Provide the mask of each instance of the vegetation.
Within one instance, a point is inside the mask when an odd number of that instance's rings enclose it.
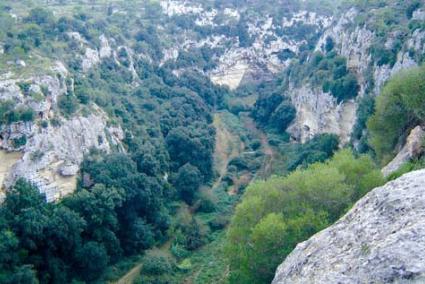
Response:
[[[325,47],[330,50],[325,54],[316,51],[307,62],[300,60],[293,62],[291,68],[287,69],[287,77],[289,78],[298,85],[309,82],[312,86],[321,87],[323,91],[331,93],[339,102],[355,98],[357,95],[359,90],[359,86],[356,78],[347,67],[347,63],[345,57],[339,56],[332,50],[333,46],[328,43]]]
[[[425,102],[425,84],[424,80],[425,74],[425,66],[424,66],[401,72],[393,77],[385,86],[380,96],[376,97],[376,111],[369,120],[367,125],[370,135],[369,142],[376,154],[379,161],[386,164],[394,155],[396,145],[409,134],[410,130],[424,121],[425,117],[423,109]]]
[[[293,107],[288,98],[282,96],[276,93],[271,94],[263,95],[259,97],[255,104],[253,109],[252,114],[255,119],[259,124],[259,125],[266,126],[281,132],[285,131],[290,124],[295,118],[296,112],[295,108]]]
[[[333,156],[334,152],[338,150],[339,139],[336,135],[330,134],[320,134],[322,135],[317,135],[303,144],[285,143],[280,145],[279,149],[284,157],[286,164],[286,171],[290,172],[298,168],[304,168],[311,164],[318,162],[323,162]]]
[[[297,244],[338,219],[352,204],[373,188],[382,184],[383,180],[380,172],[368,156],[361,156],[357,158],[348,150],[342,150],[326,163],[316,163],[305,169],[297,170],[286,177],[274,177],[266,181],[258,181],[248,187],[242,202],[238,205],[227,234],[226,254],[230,263],[231,274],[230,283],[268,283],[272,280],[276,267]]]
[[[21,106],[16,107],[16,103],[12,101],[0,101],[0,125],[3,124],[10,124],[16,122],[22,121],[23,122],[29,122],[34,120],[35,115],[34,111],[30,108],[29,107]]]
[[[55,204],[47,204],[33,185],[21,180],[8,192],[0,213],[0,283],[92,283],[113,281],[135,261],[141,270],[137,283],[220,283],[228,280],[232,283],[269,283],[276,267],[297,244],[333,222],[370,189],[382,183],[382,178],[369,156],[355,156],[348,150],[338,151],[339,137],[329,134],[318,135],[303,144],[293,143],[286,131],[297,113],[289,98],[290,86],[309,85],[332,95],[339,103],[356,98],[359,91],[357,79],[348,67],[346,58],[338,55],[336,42],[328,36],[320,52],[314,52],[320,34],[316,26],[299,21],[289,27],[282,24],[282,16],[290,18],[297,10],[313,10],[321,15],[331,15],[335,10],[335,1],[310,1],[286,0],[278,5],[270,1],[210,0],[197,1],[206,9],[221,8],[213,20],[215,24],[197,25],[193,14],[168,16],[162,15],[159,1],[90,1],[48,0],[16,1],[6,0],[0,6],[0,41],[4,50],[0,63],[18,74],[39,74],[34,65],[50,72],[53,61],[62,61],[70,72],[67,78],[57,77],[69,93],[58,97],[57,109],[66,119],[78,114],[85,115],[99,105],[110,118],[109,125],[120,125],[126,134],[123,143],[108,153],[93,150],[84,158],[75,193]],[[401,75],[388,84],[377,101],[375,114],[367,121],[375,110],[371,95],[361,98],[353,139],[359,153],[369,152],[368,139],[379,160],[385,162],[412,127],[423,122],[422,100],[424,67]],[[217,67],[217,60],[232,44],[247,49],[255,44],[248,23],[262,24],[258,13],[272,16],[273,30],[279,37],[305,41],[297,52],[285,49],[275,54],[281,61],[291,59],[290,67],[267,82],[245,86],[234,91],[213,84],[205,74]],[[379,66],[395,64],[398,52],[406,48],[405,39],[415,31],[424,29],[424,24],[412,16],[422,5],[421,1],[382,0],[370,1],[336,1],[365,10],[355,21],[378,34],[370,49],[373,63]],[[33,110],[13,101],[0,101],[0,128],[15,122],[30,122],[38,118]],[[116,54],[83,72],[83,60],[87,48],[101,49],[101,35],[105,35]],[[173,60],[168,53],[176,44],[191,38],[196,44],[210,37],[227,37],[228,41],[221,47],[199,47],[190,43]],[[26,99],[38,102],[51,95],[45,86],[40,93],[34,93],[28,80],[16,83]],[[31,138],[24,135],[12,139],[12,146],[19,150]],[[422,166],[420,159],[407,164],[391,177]],[[214,129],[213,120],[218,113],[227,127]],[[224,153],[221,167],[215,170],[215,151]],[[235,8],[241,17],[227,16],[223,8]],[[410,49],[409,55],[419,63],[425,57]],[[250,181],[258,179],[247,188],[233,218],[233,210]],[[29,158],[39,161],[45,153],[36,150]],[[60,127],[61,115],[50,120],[51,127]],[[398,30],[393,43],[387,43],[391,30]],[[49,130],[49,121],[39,119],[38,125]],[[275,36],[267,36],[263,41],[271,45]],[[221,134],[226,143],[215,148]],[[18,67],[20,60],[24,60],[28,68]],[[367,94],[374,85],[369,81]],[[367,123],[370,133],[363,131]]]

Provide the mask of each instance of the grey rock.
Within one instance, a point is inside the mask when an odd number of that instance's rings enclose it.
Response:
[[[313,283],[318,284],[339,283],[344,284],[359,283],[424,283],[425,277],[425,169],[406,174],[400,178],[372,191],[354,205],[348,213],[333,225],[315,235],[308,240],[299,244],[278,268],[272,284],[296,284]]]
[[[67,162],[69,163],[65,163],[59,167],[59,173],[63,176],[73,176],[77,174],[79,170],[79,165],[78,165],[71,163]]]
[[[62,63],[57,62],[50,68],[54,75],[50,72],[26,78],[17,78],[11,73],[0,78],[0,101],[15,101],[15,107],[30,107],[36,114],[34,122],[19,122],[0,126],[0,151],[13,152],[22,152],[22,156],[7,167],[7,171],[0,172],[1,188],[3,184],[7,188],[13,185],[17,179],[23,178],[38,186],[41,192],[46,194],[47,201],[54,201],[59,199],[75,190],[77,173],[84,156],[92,147],[109,153],[112,149],[123,150],[121,141],[124,137],[124,133],[120,125],[108,126],[108,115],[95,105],[90,105],[90,113],[87,117],[79,114],[67,119],[61,116],[57,106],[57,99],[68,92],[67,86],[73,88],[72,84],[65,84],[68,72]],[[19,87],[20,82],[30,83],[29,91],[37,95],[24,95]],[[61,124],[54,126],[50,123],[42,128],[39,122],[43,120],[47,122],[53,118]],[[25,137],[26,144],[16,146],[15,140]],[[42,94],[44,88],[48,91]]]
[[[88,72],[91,68],[99,63],[100,63],[99,53],[97,50],[87,47],[85,53],[84,57],[82,61],[82,68],[83,72]]]
[[[108,40],[105,35],[101,35],[99,38],[101,46],[99,52],[99,57],[103,59],[103,58],[107,58],[111,56],[112,54],[112,48],[111,48]]]
[[[40,129],[33,125],[33,130],[28,135],[29,139],[23,150],[24,154],[22,158],[13,166],[9,175],[5,180],[6,187],[10,187],[18,178],[23,178],[37,185],[41,192],[46,194],[47,201],[55,201],[74,191],[76,185],[74,181],[63,179],[72,177],[75,178],[85,154],[92,148],[98,149],[107,153],[116,148],[120,151],[120,141],[123,137],[123,131],[118,127],[107,127],[107,115],[98,108],[94,107],[91,114],[86,117],[77,115],[68,120],[63,119],[59,127],[49,127],[45,129]]]
[[[423,143],[425,136],[425,132],[421,126],[416,126],[410,133],[406,140],[406,143],[393,160],[381,170],[384,176],[388,176],[392,173],[396,171],[404,164],[412,159],[420,156],[424,151]]]
[[[355,122],[356,114],[356,105],[353,100],[338,104],[335,98],[328,93],[324,93],[321,89],[317,89],[307,85],[298,88],[291,87],[288,93],[293,104],[296,109],[297,113],[295,120],[288,129],[288,133],[296,140],[303,143],[320,133],[331,133],[336,134],[340,137],[342,145],[348,143]]]

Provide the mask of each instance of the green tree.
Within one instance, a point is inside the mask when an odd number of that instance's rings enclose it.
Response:
[[[202,182],[202,177],[200,171],[195,167],[188,163],[181,167],[177,172],[175,185],[181,198],[185,201],[191,205],[194,200],[195,196]]]
[[[383,177],[370,158],[365,156],[356,157],[348,150],[342,150],[326,163],[316,163],[304,169],[299,169],[285,177],[276,176],[264,181],[257,181],[250,185],[245,192],[241,203],[237,206],[227,233],[225,253],[230,263],[231,283],[268,283],[272,280],[276,266],[285,258],[298,243],[305,240],[318,231],[335,221],[356,201],[371,189],[383,183]]]
[[[105,270],[109,260],[106,250],[104,246],[98,243],[93,241],[89,241],[82,246],[78,253],[78,257],[77,257],[81,274],[80,273],[81,278],[88,281],[93,280],[99,277],[101,273]]]
[[[384,87],[380,96],[376,97],[376,110],[374,114],[368,121],[367,126],[370,134],[369,143],[374,150],[379,161],[383,164],[387,163],[394,155],[394,149],[397,144],[402,142],[400,138],[406,137],[411,129],[425,120],[425,114],[424,110],[425,100],[425,64],[421,67],[415,68],[401,72],[393,77]]]

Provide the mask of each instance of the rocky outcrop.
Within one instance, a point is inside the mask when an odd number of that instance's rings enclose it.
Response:
[[[399,152],[395,158],[387,165],[382,169],[383,176],[388,176],[399,169],[402,165],[411,160],[418,157],[423,154],[424,150],[424,144],[425,132],[421,126],[417,126],[412,130],[407,138],[404,146]]]
[[[214,83],[227,86],[232,90],[244,84],[265,81],[272,75],[280,72],[289,65],[290,59],[280,59],[278,54],[284,50],[297,54],[301,46],[306,45],[306,40],[286,33],[277,33],[278,27],[271,16],[259,16],[246,22],[248,32],[253,44],[244,47],[237,36],[220,36],[214,35],[201,40],[183,34],[176,49],[167,50],[161,64],[168,60],[176,60],[179,50],[187,51],[191,48],[209,47],[223,49],[222,53],[216,55],[214,60],[217,64],[216,68],[205,73]],[[194,24],[201,26],[209,26],[214,27],[232,22],[234,23],[240,20],[240,13],[235,9],[227,8],[222,11],[210,7],[206,8],[196,2],[172,0],[164,0],[160,2],[164,14],[170,17],[177,15],[189,15],[195,18]],[[331,24],[331,17],[312,12],[301,10],[288,17],[283,18],[279,26],[289,29],[302,25],[310,25],[315,27],[318,33]],[[175,75],[182,71],[176,70]],[[215,18],[221,18],[218,23]]]
[[[401,70],[416,66],[417,62],[409,55],[413,51],[422,55],[425,51],[425,32],[418,30],[414,31],[412,35],[406,42],[406,48],[401,50],[394,65],[386,64],[380,66],[373,62],[370,49],[377,37],[372,31],[363,26],[356,26],[355,19],[360,12],[353,8],[339,16],[334,21],[324,32],[317,44],[315,50],[325,52],[325,43],[327,38],[331,38],[335,44],[334,50],[347,59],[347,66],[355,75],[359,84],[358,96],[356,100],[339,104],[323,95],[322,90],[305,86],[288,92],[297,110],[297,118],[289,129],[291,135],[303,142],[309,137],[319,134],[328,132],[340,135],[342,144],[346,144],[349,140],[352,128],[356,120],[356,112],[358,99],[365,95],[366,91],[372,87],[371,82],[373,82],[373,87],[371,95],[377,96],[388,79]],[[394,33],[387,41],[387,45],[391,46],[398,33]],[[421,13],[417,10],[415,16],[420,17]]]
[[[294,106],[297,111],[297,115],[293,123],[288,129],[288,131],[296,141],[304,143],[318,133],[331,133],[336,134],[340,137],[342,145],[349,142],[351,132],[355,121],[356,113],[356,106],[353,100],[344,103],[338,104],[335,98],[328,93],[324,93],[322,90],[316,89],[307,85],[300,88],[292,88],[288,93]]]
[[[117,149],[122,150],[121,141],[124,135],[122,129],[118,126],[110,126],[108,117],[102,110],[95,105],[91,105],[88,115],[77,114],[70,118],[61,116],[57,103],[59,97],[67,94],[69,90],[73,89],[72,80],[66,80],[68,73],[62,63],[57,62],[50,70],[46,70],[45,75],[35,75],[24,78],[17,78],[11,74],[7,74],[0,78],[0,103],[6,102],[12,105],[12,109],[29,109],[33,111],[33,118],[26,121],[21,121],[0,125],[0,188],[12,186],[17,179],[23,178],[38,186],[41,192],[46,194],[47,201],[54,201],[74,191],[76,187],[76,176],[84,156],[92,147],[107,152]],[[52,73],[56,75],[48,75]]]
[[[409,173],[396,180],[373,190],[358,202],[354,206],[349,212],[332,226],[320,232],[305,242],[298,244],[295,249],[278,268],[272,284],[280,284],[313,283],[317,284],[340,283],[424,283],[425,279],[425,170]]]
[[[82,64],[81,64],[83,72],[88,72],[91,68],[101,62],[100,61],[99,53],[98,51],[91,48],[86,48],[85,54],[82,61]]]
[[[123,138],[123,131],[119,128],[109,127],[107,124],[108,119],[104,113],[99,109],[94,109],[90,115],[86,117],[78,115],[68,120],[61,121],[61,125],[57,127],[52,126],[42,129],[37,128],[29,137],[29,139],[23,151],[23,157],[12,167],[8,176],[5,181],[6,187],[10,186],[19,178],[23,178],[37,185],[41,192],[46,194],[47,201],[53,201],[59,199],[75,190],[76,184],[68,181],[76,176],[79,170],[79,166],[83,160],[84,154],[88,153],[91,147],[108,153],[114,149],[120,150],[120,142]]]

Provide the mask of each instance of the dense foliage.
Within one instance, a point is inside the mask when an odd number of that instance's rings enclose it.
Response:
[[[256,102],[253,110],[252,114],[258,124],[262,126],[266,126],[279,131],[285,131],[292,121],[295,119],[296,111],[292,104],[290,103],[289,99],[280,95],[276,93],[266,94],[259,97]]]
[[[287,69],[287,77],[294,83],[299,86],[303,84],[309,83],[314,87],[320,87],[325,92],[331,93],[337,100],[339,102],[355,98],[357,95],[359,90],[359,86],[356,78],[352,72],[347,68],[346,58],[338,55],[333,49],[333,45],[328,42],[325,47],[330,50],[325,54],[320,52],[316,52],[306,61],[302,58],[293,62],[291,67]]]
[[[0,261],[1,283],[68,283],[73,280],[84,281],[98,280],[105,272],[106,268],[128,256],[141,254],[145,250],[160,244],[169,238],[168,231],[178,232],[179,238],[176,242],[185,251],[195,250],[205,243],[206,226],[190,213],[184,222],[172,222],[176,204],[202,204],[203,211],[214,210],[215,203],[198,190],[202,185],[207,184],[214,178],[213,165],[213,154],[215,142],[215,131],[212,125],[212,110],[223,106],[223,98],[229,91],[225,88],[214,86],[205,75],[189,70],[176,77],[167,66],[161,68],[145,58],[133,58],[134,73],[129,71],[130,57],[125,47],[119,50],[116,60],[107,57],[95,68],[83,73],[81,60],[74,55],[81,52],[80,46],[70,38],[69,32],[78,31],[89,44],[98,45],[98,38],[101,33],[109,35],[118,29],[123,35],[113,34],[120,43],[134,44],[138,52],[147,52],[154,58],[158,59],[162,57],[158,33],[152,24],[128,33],[127,24],[121,17],[107,16],[109,23],[101,22],[82,12],[57,18],[48,9],[34,8],[20,25],[10,26],[10,31],[0,34],[6,40],[5,56],[31,60],[27,56],[35,49],[42,54],[51,52],[55,44],[55,56],[61,56],[71,72],[66,80],[68,93],[58,99],[59,110],[66,117],[89,112],[97,105],[107,112],[110,118],[109,124],[120,124],[125,131],[125,138],[122,145],[109,154],[93,151],[85,159],[81,167],[80,181],[76,193],[55,204],[47,204],[34,187],[21,181],[8,194],[0,216],[2,233],[5,238],[4,256]],[[16,108],[13,102],[6,101],[0,104],[0,124],[33,120],[33,112],[24,108]],[[23,83],[19,86],[25,96],[32,96],[29,84]],[[207,50],[202,50],[206,63],[210,61]],[[16,141],[16,148],[23,144],[22,139]],[[22,31],[28,31],[26,35],[21,35]]]
[[[403,141],[409,133],[411,129],[425,121],[424,107],[425,105],[425,66],[424,66],[401,72],[393,77],[385,86],[380,96],[376,97],[376,110],[374,114],[368,121],[368,129],[370,133],[370,137],[369,142],[375,151],[379,161],[385,163],[394,156],[395,146]]]
[[[320,33],[315,25],[300,21],[291,26],[284,25],[281,17],[291,18],[298,10],[316,11],[316,16],[332,14],[337,3],[365,11],[355,18],[356,26],[364,26],[378,35],[370,48],[371,64],[393,66],[408,37],[425,26],[423,22],[413,19],[414,12],[423,5],[422,1],[380,0],[367,1],[291,0],[264,1],[230,0],[193,0],[206,9],[219,8],[212,24],[198,25],[196,15],[190,14],[163,16],[159,1],[114,1],[30,0],[14,1],[6,0],[0,6],[0,39],[2,50],[0,66],[9,66],[16,73],[47,71],[57,60],[63,62],[69,71],[69,77],[48,73],[65,83],[69,93],[58,98],[56,112],[66,118],[96,112],[99,105],[109,116],[108,126],[120,125],[124,130],[125,140],[108,154],[93,150],[84,159],[79,176],[77,192],[56,204],[48,204],[32,185],[20,180],[8,194],[0,212],[0,283],[57,283],[106,281],[106,276],[122,262],[145,254],[139,283],[218,283],[228,266],[222,255],[223,239],[235,204],[251,179],[269,178],[272,173],[289,174],[253,183],[248,189],[230,225],[225,251],[230,263],[230,281],[234,283],[265,283],[270,281],[276,267],[296,244],[333,222],[371,188],[383,182],[371,159],[365,156],[354,157],[348,150],[340,151],[328,162],[338,148],[338,136],[329,134],[318,135],[303,144],[293,143],[285,131],[297,114],[289,98],[289,88],[307,85],[332,95],[339,102],[355,99],[359,91],[358,82],[345,57],[338,55],[338,44],[329,36],[319,51],[315,52]],[[286,71],[266,82],[244,87],[232,92],[227,88],[214,85],[205,74],[217,67],[217,59],[230,46],[242,48],[253,47],[255,39],[250,35],[251,24],[264,25],[258,14],[272,16],[272,30],[282,39],[304,41],[296,52],[287,48],[274,54],[281,60],[293,59]],[[386,160],[412,127],[423,122],[424,67],[401,75],[388,84],[377,102],[376,113],[369,122],[370,143],[380,160]],[[367,94],[360,101],[353,138],[359,152],[368,152],[366,122],[374,111],[373,98]],[[1,101],[0,106],[0,125],[32,122],[36,117],[35,112],[12,101]],[[221,133],[228,149],[220,149],[229,159],[224,161],[225,173],[215,172],[213,156],[217,131],[213,126],[214,115],[228,113],[227,129]],[[115,55],[103,58],[91,68],[84,68],[83,62],[88,48],[101,49],[101,34],[108,39]],[[29,82],[19,82],[18,87],[27,100],[40,101],[46,92],[34,93]],[[222,47],[199,47],[195,44],[215,37],[229,38]],[[172,48],[189,38],[193,40],[173,60]],[[420,159],[406,165],[390,178],[423,165]],[[26,144],[27,136],[13,138],[13,146],[18,149]],[[423,54],[408,49],[408,54],[418,62],[425,60]],[[58,119],[39,121],[41,127],[58,126]],[[227,16],[224,8],[235,8],[239,17]],[[370,94],[374,83],[370,73],[365,91]],[[196,268],[194,279],[187,280],[185,274]],[[265,35],[264,44],[272,44],[274,36]],[[392,42],[387,42],[393,30],[398,30]],[[257,129],[250,118],[268,134]]]
[[[245,194],[242,202],[238,205],[227,234],[227,243],[226,254],[230,262],[231,276],[230,283],[269,283],[273,277],[276,267],[297,244],[338,219],[351,205],[371,189],[383,183],[383,179],[380,172],[368,156],[361,156],[357,158],[348,150],[342,150],[326,163],[316,163],[303,170],[297,170],[286,177],[274,177],[266,181],[259,181],[249,186]]]

